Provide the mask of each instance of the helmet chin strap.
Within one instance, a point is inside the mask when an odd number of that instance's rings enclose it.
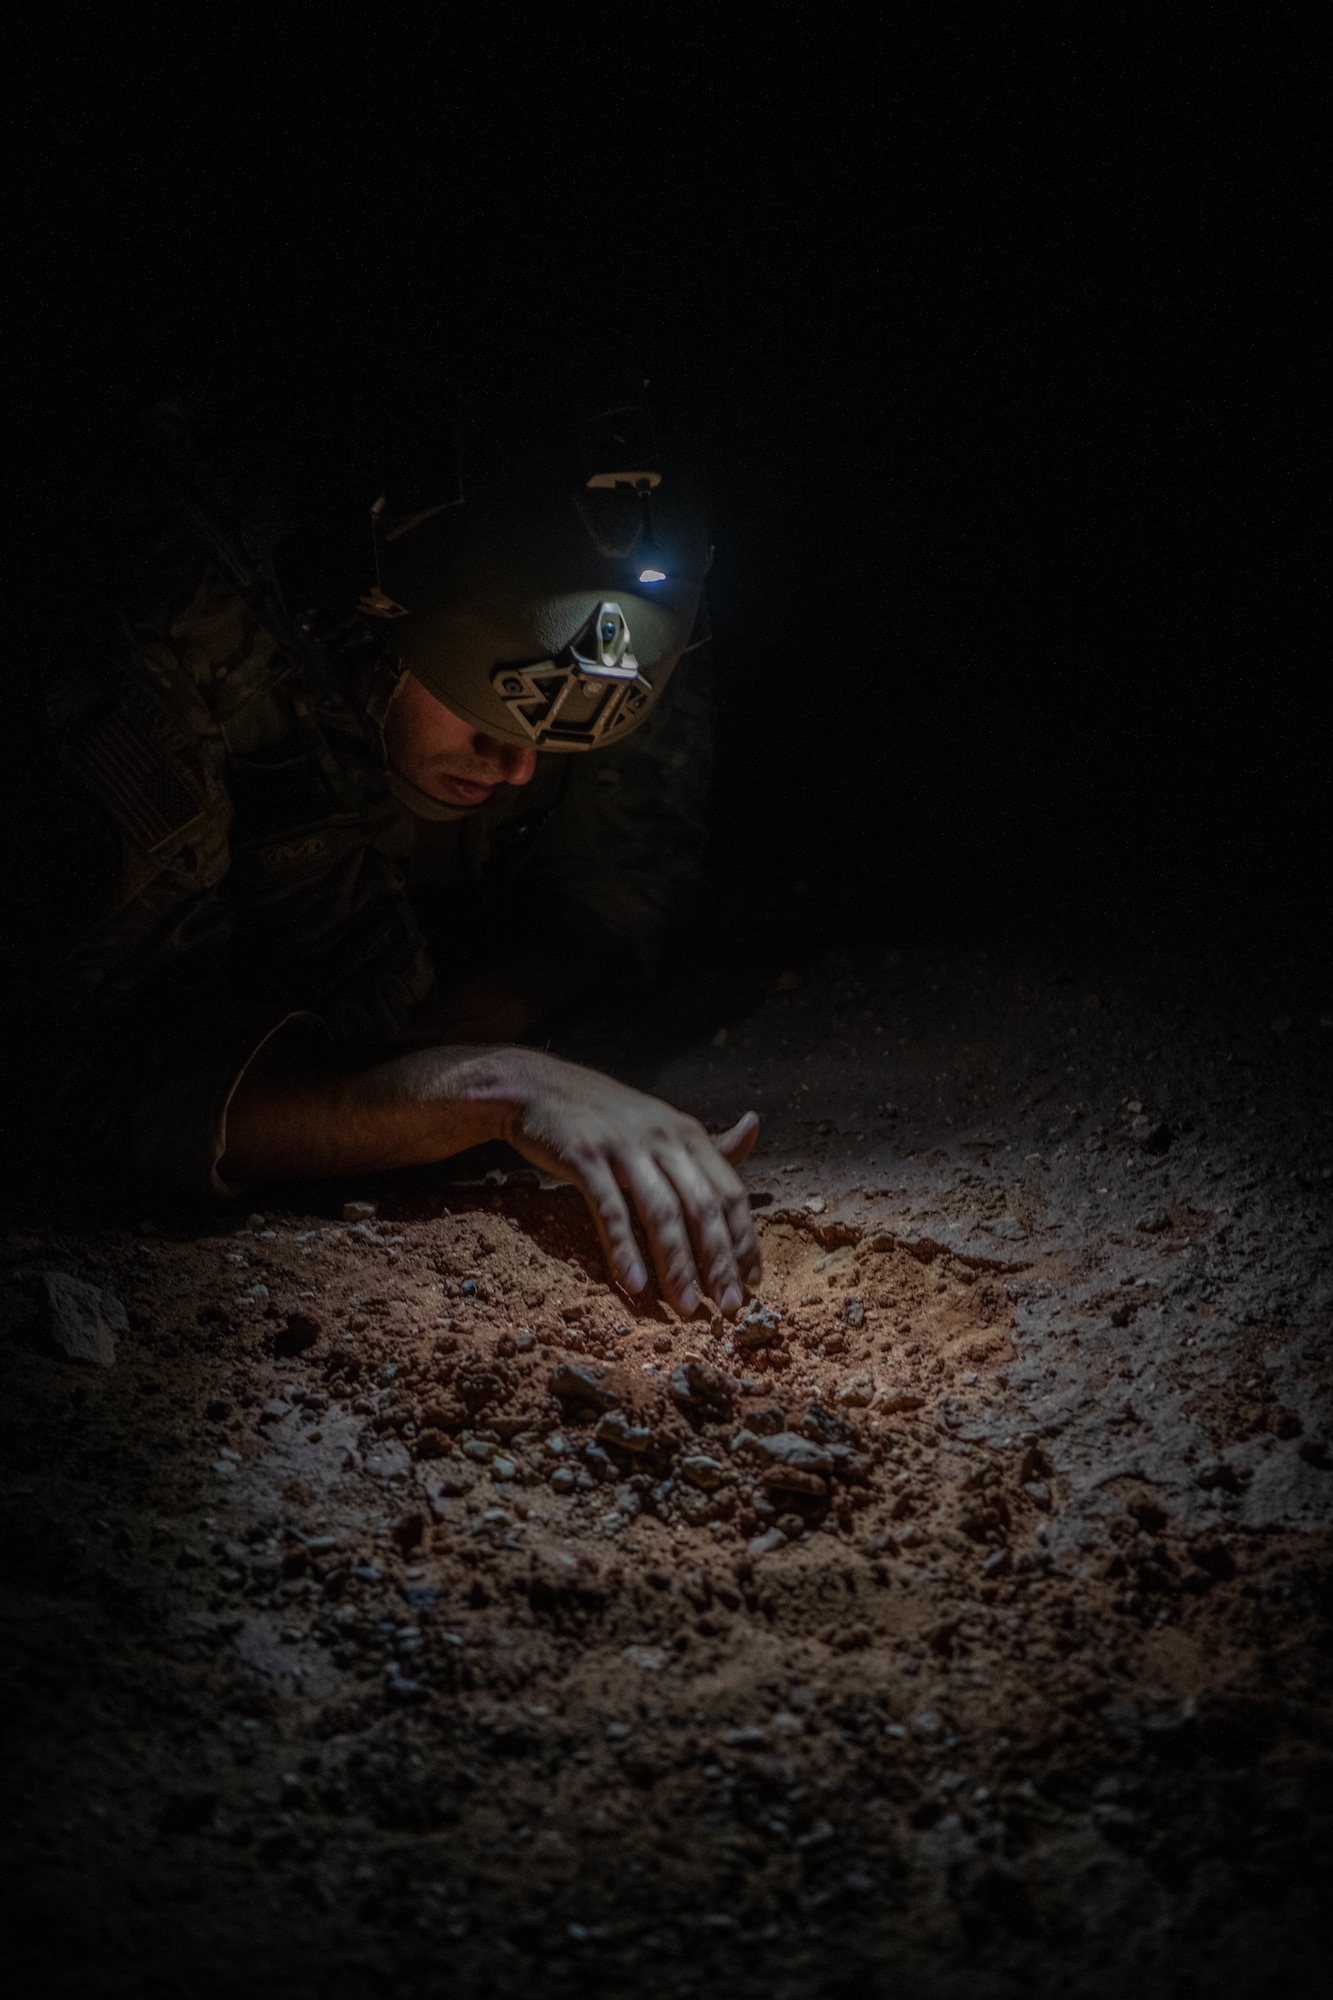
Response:
[[[390,707],[407,668],[404,663],[386,650],[376,662],[363,704],[363,712],[377,738],[388,787],[393,796],[418,818],[434,821],[456,821],[466,819],[480,810],[480,806],[463,807],[451,805],[424,791],[398,770],[389,757],[385,733],[385,725]]]

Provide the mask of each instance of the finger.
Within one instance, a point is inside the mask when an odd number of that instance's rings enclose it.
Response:
[[[751,1111],[744,1114],[731,1129],[712,1139],[712,1143],[732,1167],[738,1166],[748,1157],[756,1141],[760,1128],[758,1115]]]
[[[733,1237],[721,1194],[701,1160],[681,1146],[660,1157],[659,1164],[674,1186],[681,1203],[699,1271],[706,1275],[707,1290],[726,1317],[733,1317],[743,1303],[743,1286],[734,1251]]]
[[[644,1289],[648,1277],[635,1238],[630,1213],[614,1174],[606,1162],[601,1158],[583,1162],[578,1184],[596,1224],[611,1268],[627,1291],[636,1295]]]
[[[702,1142],[693,1149],[697,1162],[708,1177],[724,1216],[735,1261],[745,1285],[754,1291],[761,1285],[763,1272],[762,1255],[755,1231],[748,1192],[717,1148],[717,1143],[701,1135]]]
[[[646,1153],[636,1152],[619,1161],[621,1175],[629,1187],[648,1238],[661,1289],[674,1309],[683,1317],[689,1318],[699,1306],[700,1285],[681,1203],[669,1179]]]

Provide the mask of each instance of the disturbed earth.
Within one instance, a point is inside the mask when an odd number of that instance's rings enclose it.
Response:
[[[1322,1987],[1332,1842],[1333,1146],[1327,1123],[1333,1002],[1279,964],[1219,985],[1188,966],[923,951],[838,954],[773,974],[672,1057],[622,1056],[621,1070],[719,1127],[752,1103],[766,1123],[747,1173],[766,1260],[764,1287],[735,1326],[614,1288],[578,1196],[506,1154],[339,1189],[249,1189],[234,1213],[96,1208],[88,1196],[11,1189],[3,1293],[7,1962],[23,1995],[148,1996],[719,1995],[1230,1995]]]

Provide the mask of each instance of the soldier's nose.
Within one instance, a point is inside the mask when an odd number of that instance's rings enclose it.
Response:
[[[474,752],[494,775],[492,782],[521,786],[527,784],[535,774],[536,754],[532,748],[502,742],[478,732],[473,739]]]

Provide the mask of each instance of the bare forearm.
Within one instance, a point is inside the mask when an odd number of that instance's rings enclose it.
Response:
[[[369,1068],[342,1069],[327,1060],[319,1062],[279,1045],[260,1053],[237,1087],[228,1112],[224,1175],[331,1175],[428,1163],[503,1135],[521,1089],[518,1073],[525,1052],[489,1047],[436,1048],[399,1054]]]
[[[589,1205],[613,1268],[628,1291],[640,1292],[647,1278],[626,1193],[636,1209],[668,1300],[687,1317],[698,1307],[704,1281],[724,1315],[740,1310],[745,1285],[756,1286],[763,1269],[745,1192],[733,1169],[752,1146],[758,1122],[750,1113],[714,1143],[697,1120],[604,1075],[531,1048],[471,1045],[407,1049],[366,1067],[281,1040],[261,1050],[240,1082],[229,1107],[224,1175],[336,1175],[429,1163],[487,1140],[504,1138],[535,1165],[578,1185]]]

